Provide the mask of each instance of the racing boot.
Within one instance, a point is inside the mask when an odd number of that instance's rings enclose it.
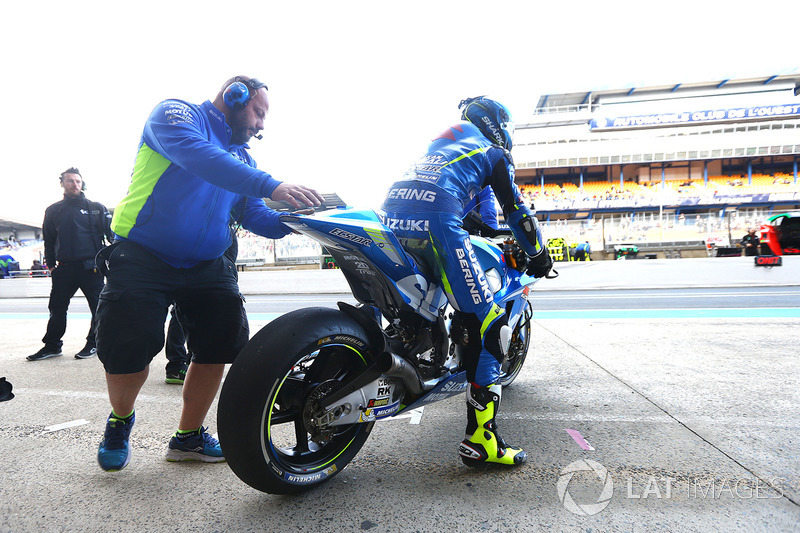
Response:
[[[498,434],[495,422],[495,417],[501,398],[501,385],[497,384],[483,387],[479,387],[470,383],[466,392],[467,408],[467,419],[466,438],[459,444],[459,453],[464,464],[468,466],[476,466],[487,463],[495,463],[507,465],[518,465],[523,463],[527,457],[526,452],[519,448],[508,446]]]

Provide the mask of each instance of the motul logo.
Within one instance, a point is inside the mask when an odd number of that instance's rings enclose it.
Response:
[[[782,266],[782,256],[755,256],[755,266]]]

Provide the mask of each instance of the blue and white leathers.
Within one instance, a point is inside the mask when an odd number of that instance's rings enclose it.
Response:
[[[515,222],[533,218],[515,185],[513,163],[508,152],[490,141],[471,123],[463,122],[448,129],[432,142],[427,152],[406,174],[403,180],[392,185],[383,206],[383,222],[399,237],[405,248],[421,256],[435,270],[452,306],[461,312],[476,315],[480,330],[481,348],[476,362],[467,362],[468,379],[480,387],[492,384],[499,378],[502,355],[497,349],[487,350],[487,341],[498,346],[496,324],[504,315],[503,309],[495,303],[484,272],[477,260],[468,233],[462,228],[462,219],[473,198],[489,185],[500,202],[507,220]],[[509,225],[526,253],[536,255],[542,248],[540,234],[533,239],[516,224]]]

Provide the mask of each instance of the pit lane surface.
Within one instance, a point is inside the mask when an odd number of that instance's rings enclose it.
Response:
[[[79,361],[69,355],[82,347],[89,316],[76,297],[65,340],[65,357],[32,363],[23,356],[38,349],[46,318],[46,299],[0,300],[0,374],[13,383],[16,398],[0,405],[0,531],[374,531],[698,531],[797,531],[800,520],[800,414],[800,381],[797,370],[798,288],[792,287],[718,289],[623,290],[559,292],[534,291],[532,298],[537,311],[529,360],[516,382],[505,390],[498,423],[504,438],[527,449],[530,460],[520,469],[467,469],[456,457],[456,445],[463,436],[465,407],[460,396],[425,407],[421,415],[382,421],[350,466],[318,490],[291,498],[262,494],[241,483],[225,465],[173,464],[162,459],[168,438],[175,429],[180,405],[180,387],[163,384],[163,353],[157,357],[139,399],[131,465],[121,473],[107,474],[96,466],[95,455],[109,409],[101,364],[95,359]],[[310,305],[334,306],[341,295],[285,296],[249,296],[247,306],[254,332],[278,313]],[[767,309],[779,309],[788,316],[773,318],[759,316]],[[691,316],[698,309],[712,309],[709,316]],[[743,316],[725,316],[732,309],[744,309]],[[608,316],[607,311],[628,312],[627,316]],[[207,420],[213,433],[216,426],[213,413]],[[577,311],[601,313],[589,318]]]

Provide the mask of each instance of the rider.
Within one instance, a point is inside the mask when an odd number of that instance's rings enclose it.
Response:
[[[506,221],[528,258],[527,273],[536,277],[545,277],[552,269],[552,261],[543,242],[537,221],[525,204],[514,181],[514,164],[511,156],[513,125],[508,109],[498,102],[485,97],[464,99],[459,105],[462,121],[450,127],[431,142],[426,153],[405,175],[403,180],[393,184],[382,207],[386,221],[397,220],[398,236],[405,247],[424,257],[437,273],[452,305],[466,330],[466,335],[453,341],[465,344],[465,365],[469,382],[466,395],[467,419],[466,437],[459,446],[459,452],[465,464],[473,466],[486,462],[514,465],[523,463],[527,454],[519,448],[508,446],[497,433],[495,418],[501,397],[500,368],[508,348],[510,337],[504,309],[495,303],[482,268],[478,262],[467,232],[462,226],[462,217],[473,208],[483,188],[491,187],[500,202]]]

